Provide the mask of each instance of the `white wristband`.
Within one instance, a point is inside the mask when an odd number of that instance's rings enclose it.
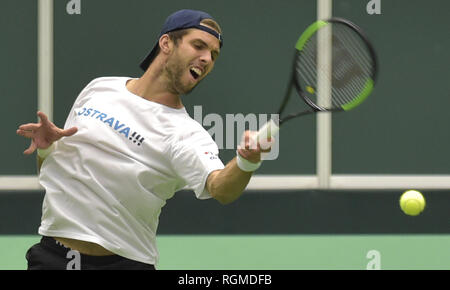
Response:
[[[38,155],[41,159],[45,159],[52,151],[54,151],[56,145],[54,144],[57,142],[53,142],[48,148],[44,149],[37,149],[37,153]]]
[[[237,164],[239,168],[243,171],[248,172],[252,172],[258,169],[261,165],[262,161],[257,162],[259,163],[254,163],[249,161],[244,158],[236,151],[237,155]]]

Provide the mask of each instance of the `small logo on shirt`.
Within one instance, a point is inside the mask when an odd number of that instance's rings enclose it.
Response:
[[[131,128],[116,118],[111,116],[98,110],[91,108],[84,107],[76,114],[79,116],[91,117],[102,122],[110,127],[120,135],[121,135],[138,146],[140,146],[144,142],[145,138],[141,136],[141,134],[134,130],[130,136]]]
[[[218,159],[218,154],[212,153],[214,152],[206,151],[203,153],[208,156],[206,157],[210,157],[208,158],[212,160]]]

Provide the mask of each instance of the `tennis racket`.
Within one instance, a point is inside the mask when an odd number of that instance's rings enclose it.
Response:
[[[377,76],[377,61],[374,48],[361,28],[346,19],[338,18],[332,18],[325,21],[320,20],[310,25],[300,36],[295,46],[295,50],[292,73],[287,90],[278,111],[279,120],[270,120],[259,130],[257,136],[258,140],[268,139],[278,133],[280,126],[292,119],[313,113],[322,112],[333,112],[348,111],[357,107],[370,95],[373,90]],[[295,111],[289,114],[285,114],[288,102],[294,89],[299,97],[306,103],[308,109],[304,111]]]

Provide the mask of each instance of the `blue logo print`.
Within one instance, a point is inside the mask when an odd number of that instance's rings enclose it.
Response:
[[[91,117],[96,119],[106,124],[129,140],[133,140],[133,142],[139,146],[143,143],[144,139],[140,134],[135,131],[130,135],[130,127],[121,122],[117,119],[113,117],[108,117],[108,115],[97,110],[92,108],[88,108],[84,107],[81,111],[77,113],[78,116],[82,116]]]

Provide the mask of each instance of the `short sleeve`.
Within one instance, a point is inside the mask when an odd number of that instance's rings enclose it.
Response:
[[[206,181],[210,173],[216,170],[224,169],[224,165],[220,159],[218,154],[219,152],[217,145],[206,131],[192,132],[194,133],[184,134],[174,142],[172,146],[171,159],[172,165],[177,175],[183,180],[186,185],[184,188],[193,190],[197,198],[202,199],[207,199],[212,197],[206,188]]]

